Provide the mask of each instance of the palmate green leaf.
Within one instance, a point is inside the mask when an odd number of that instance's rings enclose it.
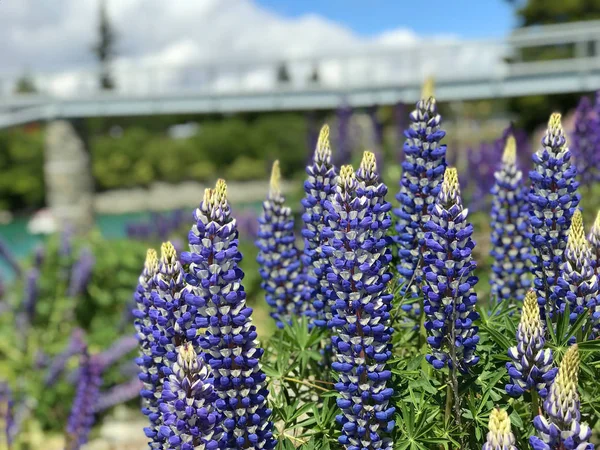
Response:
[[[490,336],[495,343],[504,349],[510,348],[514,343],[504,334],[496,330],[493,326],[489,326],[486,324],[482,324],[480,327],[481,330],[490,335]]]

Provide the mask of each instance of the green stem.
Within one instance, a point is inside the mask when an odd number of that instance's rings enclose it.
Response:
[[[539,397],[537,392],[534,387],[531,394],[532,398],[532,415],[534,419],[539,413]]]
[[[446,392],[445,416],[445,423],[449,423],[451,417],[452,411],[452,389],[451,385],[450,380],[448,380]]]

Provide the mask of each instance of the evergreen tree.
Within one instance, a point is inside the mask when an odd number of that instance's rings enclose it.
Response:
[[[99,85],[102,90],[109,90],[114,89],[115,84],[110,71],[110,64],[115,54],[115,49],[116,35],[109,18],[105,0],[100,0],[99,11],[98,42],[94,45],[93,50],[100,64],[100,70]]]

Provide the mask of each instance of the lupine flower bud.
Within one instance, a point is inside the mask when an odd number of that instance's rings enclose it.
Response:
[[[516,337],[517,345],[508,349],[508,354],[512,361],[506,364],[510,379],[510,384],[506,385],[507,393],[515,397],[521,396],[524,392],[535,388],[542,398],[547,397],[547,389],[554,378],[558,369],[552,367],[553,358],[551,349],[544,349],[545,341],[545,329],[540,317],[540,312],[535,291],[531,290],[526,293]]]
[[[526,290],[530,284],[528,262],[530,257],[529,252],[529,242],[525,236],[528,227],[527,212],[529,207],[525,197],[525,189],[522,172],[516,167],[516,139],[510,134],[506,141],[501,167],[494,174],[496,181],[491,191],[493,197],[491,212],[491,241],[492,249],[490,253],[494,259],[490,281],[492,298],[498,301],[505,300],[523,300]]]
[[[410,115],[411,125],[405,132],[403,172],[400,184],[400,190],[396,197],[401,206],[393,212],[399,217],[396,229],[398,233],[399,261],[398,269],[403,285],[403,294],[407,291],[410,281],[410,296],[417,297],[421,291],[422,280],[422,256],[425,250],[425,224],[430,220],[436,199],[440,191],[446,167],[446,145],[439,143],[446,133],[441,128],[441,117],[437,112],[437,104],[433,97],[422,98],[417,104],[416,108]],[[414,309],[417,314],[419,307],[407,305],[406,310]]]
[[[327,258],[323,255],[322,248],[327,242],[326,238],[322,236],[322,228],[327,225],[325,203],[330,197],[335,189],[336,177],[336,169],[332,162],[332,154],[329,139],[329,127],[325,124],[320,132],[314,156],[313,163],[306,168],[308,177],[304,184],[305,196],[302,202],[304,209],[303,219],[304,223],[302,234],[304,241],[304,251],[302,259],[305,268],[307,289],[306,298],[313,303],[314,312],[308,307],[306,314],[314,317],[314,323],[318,326],[326,326],[326,320],[325,316],[328,307],[326,290],[328,285],[326,277]]]
[[[498,408],[494,408],[491,413],[489,419],[489,431],[487,435],[486,441],[481,450],[518,450],[515,445],[515,438],[511,430],[510,420],[506,411]]]
[[[572,153],[574,157],[580,182],[583,185],[589,185],[598,179],[597,166],[596,162],[597,158],[596,154],[597,150],[597,128],[596,119],[593,115],[592,103],[588,97],[582,96],[575,111],[574,122],[574,129],[572,135]]]
[[[453,368],[451,358],[455,352],[457,368],[464,372],[480,358],[474,354],[479,338],[477,334],[478,329],[473,322],[480,317],[475,310],[477,298],[474,287],[478,280],[473,274],[476,264],[472,255],[475,244],[472,238],[473,226],[467,222],[468,211],[463,208],[456,169],[448,168],[445,173],[444,180],[436,202],[431,214],[431,219],[426,225],[425,245],[426,247],[424,273],[425,312],[427,319],[425,326],[429,334],[428,341],[433,352],[425,358],[438,370],[447,365]]]
[[[306,304],[303,295],[303,283],[301,269],[300,252],[296,246],[294,232],[294,220],[290,208],[284,205],[285,199],[281,192],[280,183],[281,176],[278,160],[273,165],[269,192],[266,200],[263,204],[263,214],[258,218],[259,226],[258,238],[256,242],[259,252],[257,260],[260,266],[259,272],[263,280],[260,286],[265,290],[267,303],[272,309],[271,315],[276,322],[278,327],[282,328],[285,323],[290,323],[292,317],[298,317],[303,313]]]
[[[96,406],[102,381],[101,376],[101,366],[96,358],[85,353],[82,355],[81,372],[78,383],[76,395],[72,407],[66,430],[66,450],[78,450],[87,442],[90,431],[94,423]]]
[[[238,449],[245,448],[272,449],[277,444],[272,434],[272,424],[269,420],[271,412],[267,405],[266,377],[260,366],[260,359],[263,353],[256,339],[257,334],[251,318],[252,309],[246,306],[246,296],[241,281],[244,275],[238,264],[242,257],[238,249],[238,234],[235,220],[232,216],[226,194],[226,183],[219,179],[215,190],[207,189],[203,201],[194,213],[196,221],[188,236],[191,251],[182,253],[182,262],[189,264],[186,279],[188,284],[185,299],[188,304],[198,308],[197,327],[206,330],[199,343],[205,352],[205,359],[211,367],[214,375],[214,386],[219,398],[216,402],[216,407],[223,416],[222,426],[224,431],[221,445],[221,449]]]
[[[534,169],[530,172],[531,188],[528,199],[530,203],[529,218],[531,229],[531,243],[533,247],[532,268],[534,276],[534,284],[543,318],[547,312],[552,317],[555,310],[557,301],[555,290],[566,246],[568,230],[571,224],[571,220],[581,197],[577,192],[578,183],[576,180],[577,170],[571,158],[571,152],[567,146],[560,114],[554,113],[550,118],[546,134],[542,140],[542,147],[533,155]]]
[[[581,212],[578,208],[574,213],[568,235],[567,244],[564,253],[564,261],[561,265],[561,271],[554,289],[556,296],[556,311],[564,313],[567,302],[569,304],[570,322],[574,323],[581,314],[586,314],[588,308],[592,315],[592,322],[597,323],[600,319],[600,306],[598,302],[598,281],[595,274],[592,250],[585,236]]]
[[[600,210],[599,210],[593,225],[588,236],[588,240],[591,247],[596,276],[600,276]]]
[[[334,329],[332,340],[335,361],[331,366],[340,375],[335,387],[340,394],[337,404],[343,412],[336,418],[342,427],[342,434],[338,441],[349,450],[368,448],[392,449],[388,435],[394,427],[393,416],[394,408],[388,404],[394,390],[388,385],[392,372],[384,365],[391,356],[390,304],[392,296],[384,291],[392,275],[388,272],[391,259],[390,241],[386,234],[391,224],[389,213],[391,205],[383,199],[388,189],[379,181],[373,153],[366,152],[359,171],[360,181],[355,175],[351,166],[342,166],[336,191],[331,200],[326,203],[328,211],[328,225],[322,232],[328,239],[328,245],[323,245],[323,250],[329,258],[330,268],[327,278],[330,283],[330,308],[332,313],[328,325]]]
[[[172,368],[172,373],[165,382],[160,407],[163,424],[160,428],[160,434],[170,449],[179,450],[191,450],[198,449],[215,450],[219,448],[220,429],[218,427],[220,416],[215,410],[214,404],[217,399],[208,368],[205,364],[197,355],[190,343],[186,343],[177,349],[177,359]]]
[[[594,446],[588,442],[591,435],[591,430],[586,424],[580,423],[579,398],[577,390],[578,384],[579,358],[577,345],[572,345],[567,351],[562,361],[557,375],[543,404],[545,415],[539,415],[532,421],[540,436],[530,437],[530,443],[534,450],[564,450],[568,449],[583,450],[594,450]]]

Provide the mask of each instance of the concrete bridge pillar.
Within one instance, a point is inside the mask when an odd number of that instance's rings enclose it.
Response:
[[[59,120],[51,122],[47,125],[45,139],[45,163],[44,167],[47,202],[59,230],[66,226],[70,226],[80,233],[88,232],[94,225],[93,196],[93,182],[87,142],[82,121],[71,121]]]

